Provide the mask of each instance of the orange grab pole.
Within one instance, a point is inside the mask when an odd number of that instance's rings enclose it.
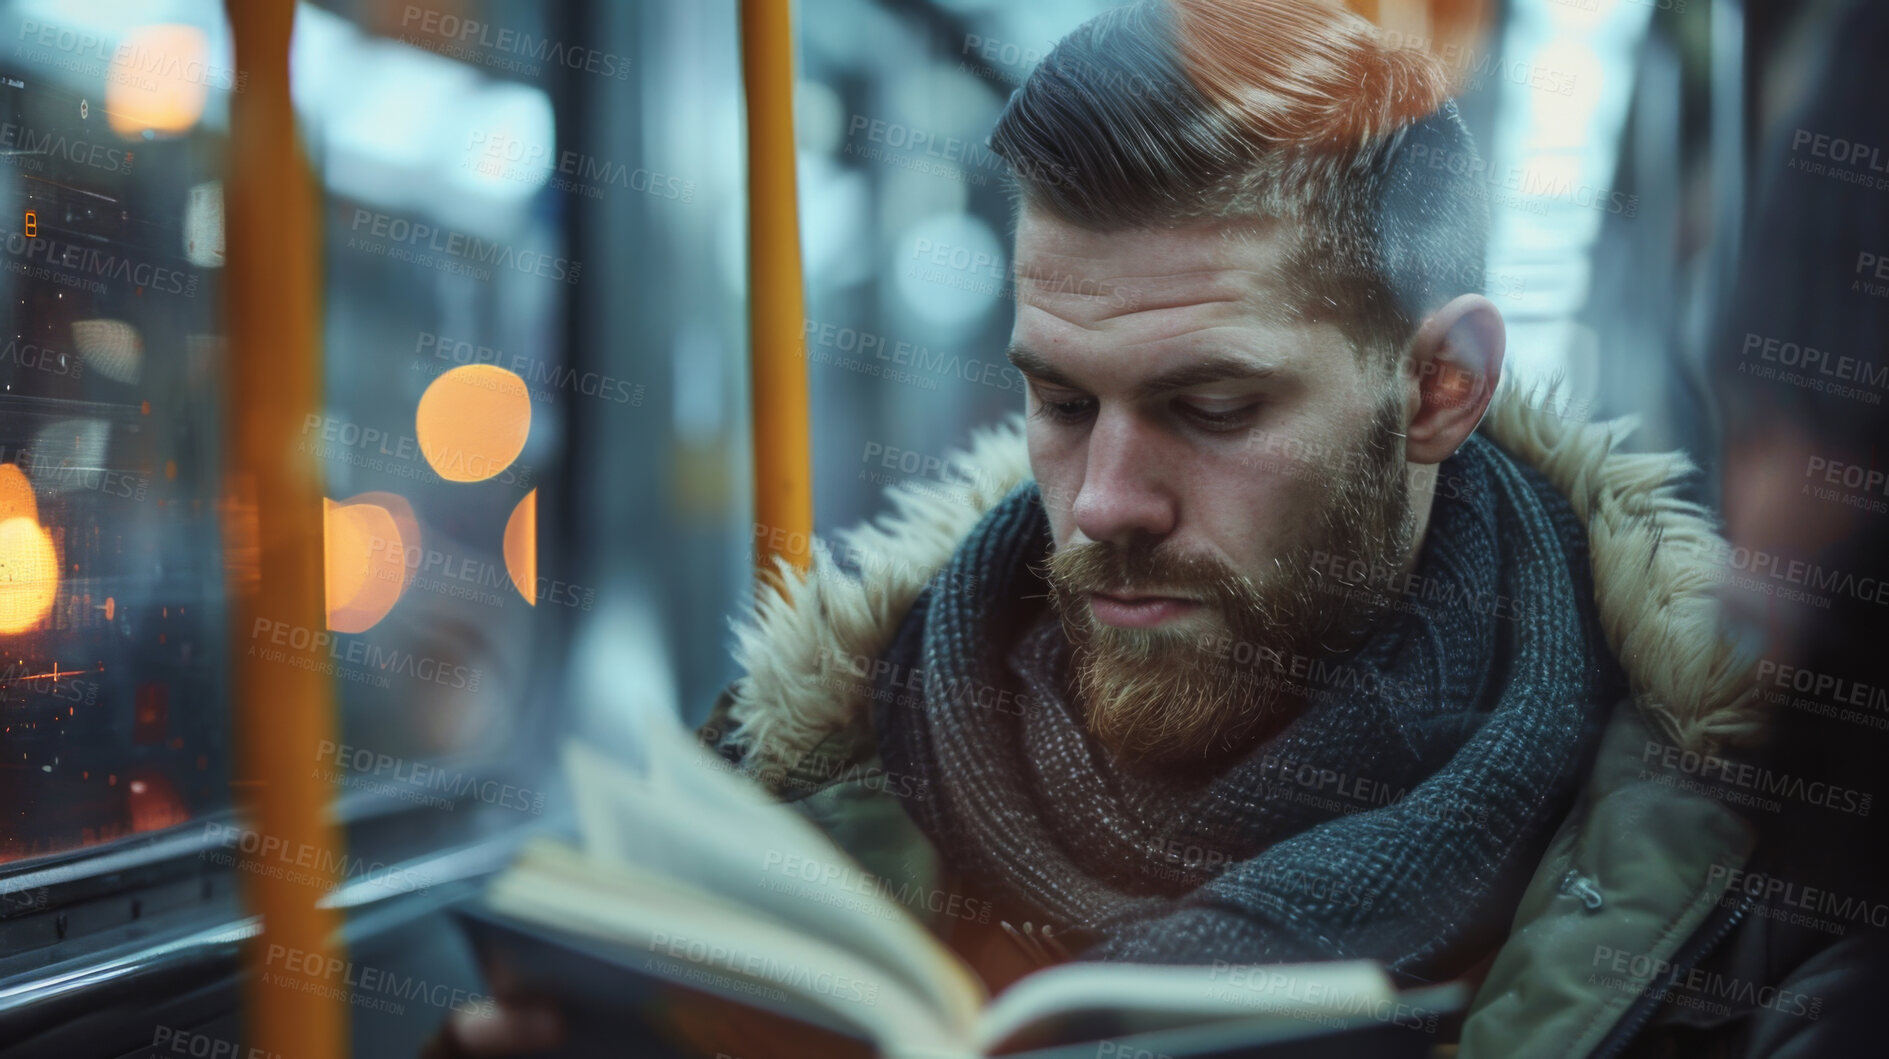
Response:
[[[793,112],[793,43],[788,0],[741,0],[742,53],[747,114],[750,278],[750,367],[755,486],[756,562],[761,577],[773,578],[775,557],[782,557],[803,572],[810,565],[813,522],[809,400],[803,348],[803,280],[797,209]]]
[[[253,632],[265,621],[315,633],[325,630],[322,477],[313,456],[296,451],[297,429],[320,406],[319,305],[319,204],[311,172],[299,146],[289,92],[289,48],[295,0],[226,0],[237,68],[249,74],[245,89],[231,94],[226,210],[229,439],[225,521],[231,603],[235,749],[232,778],[246,823],[261,832],[263,847],[324,852],[297,870],[327,885],[276,878],[269,872],[243,872],[246,903],[262,920],[262,933],[248,951],[244,994],[247,1042],[261,1052],[313,1059],[338,1059],[348,1051],[347,1008],[340,1001],[264,979],[301,980],[289,963],[338,956],[339,913],[316,906],[341,859],[341,833],[329,817],[330,789],[311,768],[318,747],[336,733],[331,685],[313,669],[260,658]]]

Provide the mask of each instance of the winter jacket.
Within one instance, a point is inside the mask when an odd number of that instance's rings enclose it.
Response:
[[[1761,759],[1773,713],[1753,680],[1754,660],[1723,636],[1713,595],[1727,551],[1704,511],[1676,495],[1692,465],[1682,454],[1629,454],[1615,451],[1631,424],[1582,422],[1504,388],[1479,429],[1512,456],[1542,471],[1587,523],[1597,606],[1609,645],[1629,677],[1632,697],[1613,708],[1588,780],[1532,876],[1505,942],[1487,958],[1455,1044],[1438,1045],[1439,1057],[1842,1055],[1858,1026],[1848,1000],[1885,966],[1875,935],[1779,939],[1750,882],[1767,878],[1759,840],[1760,768],[1727,763]],[[980,433],[952,465],[949,488],[904,485],[887,491],[894,513],[840,538],[803,576],[783,568],[779,587],[764,590],[751,619],[737,627],[736,661],[745,673],[722,696],[701,733],[710,744],[738,747],[742,766],[779,797],[795,806],[897,893],[954,895],[946,868],[901,805],[901,778],[881,769],[869,719],[874,667],[908,609],[981,515],[1031,473],[1019,423]],[[946,897],[912,905],[935,928],[966,914]]]

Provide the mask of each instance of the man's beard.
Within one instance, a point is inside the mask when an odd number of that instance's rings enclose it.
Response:
[[[1057,550],[1046,564],[1051,600],[1075,649],[1077,690],[1090,734],[1125,763],[1157,766],[1216,759],[1278,732],[1301,706],[1289,674],[1305,671],[1306,660],[1342,650],[1356,639],[1392,599],[1414,534],[1397,404],[1386,400],[1364,433],[1357,459],[1348,460],[1300,538],[1273,559],[1273,569],[1259,578],[1247,577],[1214,557],[1177,554],[1156,544],[1089,542]],[[1171,595],[1201,601],[1198,611],[1166,626],[1127,628],[1098,623],[1086,597],[1091,593]],[[1307,462],[1294,473],[1326,473]]]

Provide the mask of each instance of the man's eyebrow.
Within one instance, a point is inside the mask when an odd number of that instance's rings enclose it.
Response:
[[[1175,368],[1140,383],[1133,392],[1133,399],[1139,401],[1198,386],[1222,382],[1260,382],[1279,375],[1278,368],[1229,354],[1214,354],[1203,360]],[[1082,389],[1035,351],[1025,347],[1012,345],[1006,353],[1010,362],[1025,374],[1060,387],[1078,390]]]
[[[1070,389],[1081,389],[1039,353],[1026,347],[1012,344],[1006,352],[1007,358],[1017,369],[1025,374],[1057,386]]]
[[[1134,400],[1145,400],[1178,391],[1219,382],[1261,382],[1280,374],[1275,367],[1230,354],[1214,354],[1200,361],[1178,367],[1143,381],[1134,389]]]

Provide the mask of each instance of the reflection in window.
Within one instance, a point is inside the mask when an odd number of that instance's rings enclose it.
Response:
[[[223,138],[202,119],[234,82],[209,51],[222,30],[217,4],[172,5],[163,24],[77,27],[64,7],[37,3],[0,7],[0,26],[17,45],[0,60],[0,234],[6,249],[0,280],[0,667],[0,862],[53,854],[169,827],[227,806],[228,702],[219,518],[221,373],[216,294],[221,238],[216,182]]]

